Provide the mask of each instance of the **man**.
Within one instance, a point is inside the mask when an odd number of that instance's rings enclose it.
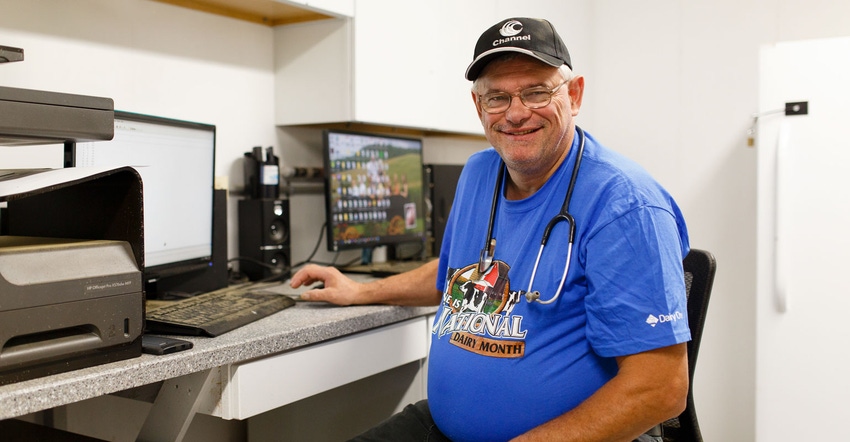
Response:
[[[411,272],[366,284],[357,284],[333,269],[309,265],[292,276],[293,287],[322,280],[325,288],[306,292],[304,298],[342,304],[440,305],[432,330],[427,401],[412,405],[359,440],[606,441],[661,440],[643,433],[684,410],[688,385],[686,341],[690,339],[681,263],[690,246],[682,215],[672,198],[641,167],[609,150],[574,125],[583,99],[584,77],[573,75],[570,57],[560,37],[548,21],[528,18],[513,18],[499,22],[481,35],[465,77],[473,82],[472,98],[491,148],[474,154],[463,169],[439,259]],[[566,213],[549,229],[546,224],[566,206]],[[540,245],[545,229],[550,233],[542,252]],[[413,431],[417,434],[408,439],[400,437]],[[572,242],[570,224],[576,229]]]

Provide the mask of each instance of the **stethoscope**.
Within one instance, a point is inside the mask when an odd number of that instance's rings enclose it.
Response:
[[[579,147],[568,187],[562,207],[559,213],[549,221],[544,231],[527,290],[522,292],[528,302],[536,301],[542,304],[550,304],[558,298],[565,283],[571,260],[571,255],[575,234],[575,220],[568,210],[584,150],[585,138],[583,130],[576,125],[576,129],[579,139]],[[544,248],[555,225],[563,221],[569,223],[569,231],[567,255],[563,273],[557,290],[554,296],[548,300],[541,300],[539,291],[532,291],[533,284]],[[506,169],[505,162],[501,161],[494,192],[489,221],[485,246],[481,251],[478,266],[479,275],[484,275],[492,266],[496,243],[496,239],[493,236],[493,230],[499,197]]]

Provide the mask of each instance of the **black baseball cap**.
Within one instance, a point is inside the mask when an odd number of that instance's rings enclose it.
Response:
[[[494,25],[483,33],[475,46],[474,59],[467,69],[465,75],[466,79],[473,81],[478,77],[485,66],[497,56],[505,52],[518,52],[535,58],[554,67],[558,67],[565,64],[572,69],[570,56],[564,43],[550,22],[544,19],[526,18],[521,17],[505,19]]]

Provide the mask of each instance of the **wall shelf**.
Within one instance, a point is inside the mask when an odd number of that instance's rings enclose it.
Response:
[[[278,127],[285,128],[289,127],[322,130],[328,129],[335,130],[342,130],[359,132],[376,133],[406,137],[422,138],[425,137],[451,137],[453,139],[487,143],[487,138],[482,134],[478,134],[437,129],[422,128],[382,124],[378,123],[358,122],[353,121],[349,122],[335,122],[311,124],[289,125],[279,125]]]
[[[196,10],[270,26],[274,26],[333,18],[331,16],[286,3],[274,0],[154,0],[156,1]]]

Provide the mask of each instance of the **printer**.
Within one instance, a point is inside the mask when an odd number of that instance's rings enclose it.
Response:
[[[0,364],[0,384],[46,374],[56,368],[81,367],[138,354],[132,344],[142,332],[142,278],[131,248],[126,241],[50,238],[0,235]]]
[[[113,100],[108,98],[0,86],[0,145],[26,145],[88,141],[112,140],[114,132],[114,109]]]
[[[144,316],[144,293],[141,274],[144,267],[142,184],[139,173],[130,167],[111,169],[64,168],[33,171],[0,171],[0,385],[140,356]],[[114,116],[112,99],[43,91],[0,87],[0,145],[64,144],[73,146],[78,141],[110,140],[113,136]]]

